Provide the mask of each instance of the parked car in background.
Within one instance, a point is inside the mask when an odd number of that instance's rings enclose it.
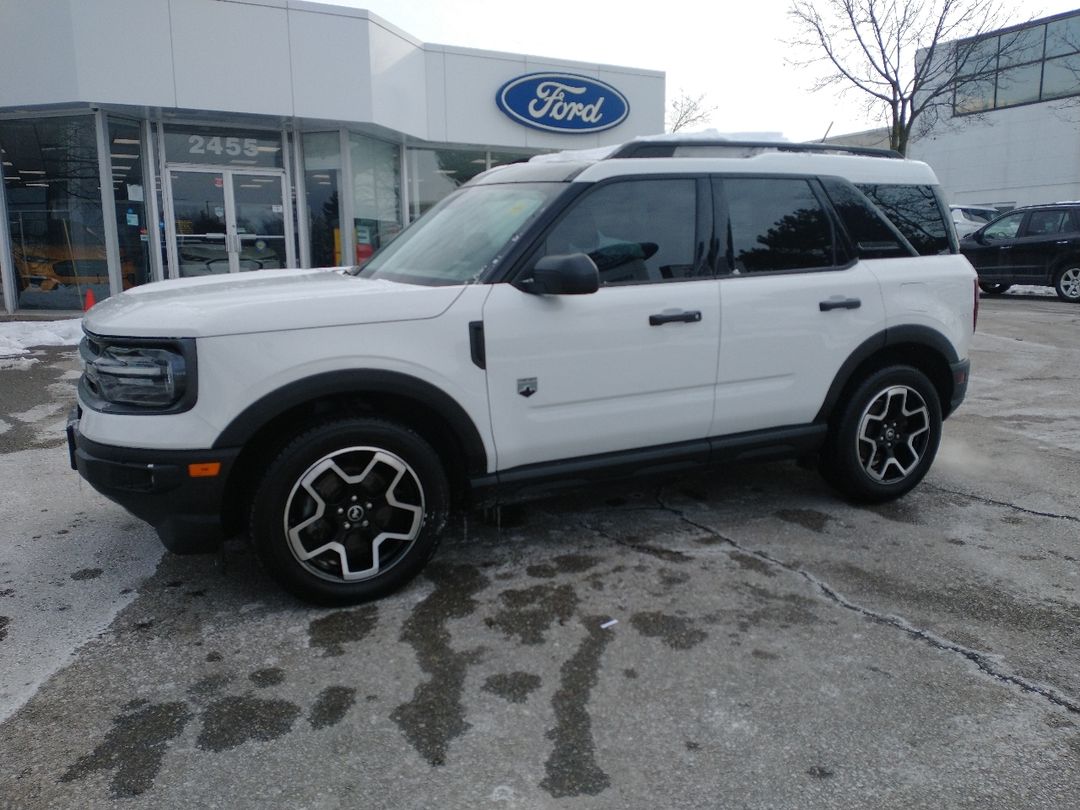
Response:
[[[998,216],[999,212],[996,208],[985,206],[950,205],[951,217],[958,237],[964,237],[969,235]]]
[[[1014,285],[1052,286],[1061,300],[1080,303],[1080,201],[1026,207],[1014,210],[997,218],[961,240],[961,250],[978,272],[980,288],[987,293],[1001,294]]]

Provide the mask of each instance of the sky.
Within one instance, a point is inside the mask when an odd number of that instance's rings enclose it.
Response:
[[[827,131],[833,135],[874,128],[882,122],[867,118],[863,101],[854,92],[839,97],[831,91],[810,92],[815,76],[813,70],[792,66],[786,59],[798,53],[785,43],[796,34],[787,14],[790,0],[754,0],[742,3],[702,0],[666,0],[661,3],[635,3],[624,0],[544,0],[534,3],[506,0],[320,0],[329,3],[365,8],[423,42],[665,71],[668,100],[684,92],[692,96],[705,95],[706,105],[717,108],[705,126],[724,132],[776,132],[794,140],[820,139]],[[1001,0],[1009,22],[1018,22],[1080,8],[1080,0]]]

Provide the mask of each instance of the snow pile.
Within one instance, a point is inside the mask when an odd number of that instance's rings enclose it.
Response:
[[[17,357],[29,353],[29,347],[75,345],[82,339],[81,318],[50,321],[13,321],[0,323],[0,360]],[[10,363],[6,367],[10,367],[16,364]]]

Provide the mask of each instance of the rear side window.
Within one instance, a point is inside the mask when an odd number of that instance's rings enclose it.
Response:
[[[933,255],[952,252],[945,217],[933,187],[926,185],[856,184],[858,188],[881,210],[905,237],[920,255]]]
[[[833,235],[829,217],[806,180],[786,178],[724,178],[723,186],[728,214],[727,251],[733,274],[822,268],[834,265]]]
[[[1068,211],[1064,209],[1056,210],[1038,210],[1031,212],[1026,231],[1026,236],[1042,236],[1056,234],[1072,229]]]
[[[912,256],[912,251],[901,236],[883,217],[868,199],[847,181],[825,177],[821,181],[851,240],[859,258],[891,258]]]

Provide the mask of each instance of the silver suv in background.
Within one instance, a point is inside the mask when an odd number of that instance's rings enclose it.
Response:
[[[965,237],[997,217],[999,213],[998,209],[987,206],[955,205],[949,205],[954,227],[958,237]]]

